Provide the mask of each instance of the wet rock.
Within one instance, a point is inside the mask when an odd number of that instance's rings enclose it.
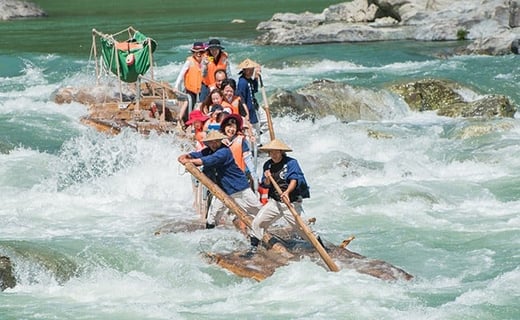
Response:
[[[386,91],[374,91],[366,89],[353,87],[347,84],[325,80],[320,80],[310,84],[293,92],[289,91],[277,91],[270,98],[269,104],[272,114],[277,116],[292,115],[297,118],[302,119],[315,119],[324,117],[329,115],[333,115],[343,121],[352,121],[363,120],[376,121],[393,118],[397,115],[403,114],[407,111],[407,107]]]
[[[513,28],[520,27],[520,0],[510,0],[509,3],[509,27]]]
[[[461,95],[456,92],[462,90],[461,86],[454,82],[434,79],[427,79],[419,81],[392,85],[389,89],[403,98],[412,111],[424,111],[439,110],[451,105],[462,103],[465,102]]]
[[[481,117],[485,118],[500,117],[504,117],[513,118],[515,113],[516,113],[517,109],[510,100],[509,98],[502,95],[491,95],[483,97],[483,98],[469,103],[467,107],[462,109],[460,113],[462,117]]]
[[[0,256],[0,291],[3,291],[8,288],[14,288],[16,284],[16,279],[13,274],[13,268],[9,257],[5,256]]]
[[[520,39],[516,39],[511,42],[511,52],[515,54],[519,54],[520,52]]]
[[[496,35],[480,38],[475,40],[470,44],[465,47],[460,48],[453,51],[457,54],[469,54],[492,55],[505,55],[511,53],[511,43],[516,39],[520,37],[520,28],[516,28],[512,30],[507,30],[497,31]]]
[[[40,270],[47,273],[53,277],[58,283],[62,284],[78,273],[79,267],[74,259],[48,246],[27,241],[0,241],[0,250],[7,253],[13,261],[16,261],[17,269],[22,274],[32,274],[35,268],[41,268]],[[8,266],[7,268],[3,270],[9,270]],[[11,275],[12,273],[12,265],[11,267]],[[2,269],[0,264],[0,271]],[[10,264],[5,265],[10,266]],[[10,283],[14,285],[11,281]]]
[[[0,20],[8,20],[24,18],[37,17],[46,17],[47,13],[35,4],[30,2],[25,1],[13,0],[0,0]]]
[[[97,103],[116,102],[120,100],[120,96],[116,96],[116,92],[101,86],[97,86],[95,87],[79,87],[81,88],[67,87],[60,88],[51,94],[51,98],[55,103],[62,104],[76,102],[86,105],[96,104]]]
[[[487,118],[498,117],[514,117],[517,108],[508,97],[501,95],[480,95],[472,90],[452,81],[437,79],[426,79],[418,81],[391,85],[385,90],[374,91],[366,89],[355,88],[347,84],[325,80],[317,81],[295,91],[280,90],[271,95],[269,102],[271,114],[277,116],[290,115],[298,119],[317,119],[331,115],[343,121],[355,121],[359,120],[378,121],[384,119],[392,119],[399,115],[404,115],[410,111],[436,111],[439,116],[474,118],[479,117]]]
[[[468,117],[466,118],[479,117],[489,118],[496,117],[514,117],[517,107],[513,104],[509,98],[502,95],[490,95],[482,96],[468,88],[463,87],[455,82],[447,80],[429,79],[425,79],[419,81],[393,85],[388,89],[402,97],[412,110],[421,111],[436,110],[438,115],[442,116],[457,117]]]
[[[478,120],[474,121],[471,121],[465,126],[459,129],[455,133],[454,137],[461,139],[468,139],[478,137],[489,134],[495,132],[500,132],[509,131],[513,129],[515,125],[514,122],[508,122],[490,123],[487,121],[485,122]]]
[[[333,5],[316,14],[306,12],[298,14],[292,13],[276,13],[270,20],[259,23],[256,30],[263,32],[256,40],[262,44],[309,44],[333,42],[345,42],[403,40],[436,41],[471,40],[470,44],[461,41],[461,48],[454,52],[460,54],[467,54],[471,53],[497,55],[509,54],[511,41],[520,37],[520,8],[520,0],[453,1],[449,0],[354,0]]]

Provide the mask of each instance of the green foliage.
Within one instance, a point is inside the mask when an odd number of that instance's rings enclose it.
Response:
[[[458,29],[457,32],[457,40],[466,40],[469,33],[467,30],[463,29]]]

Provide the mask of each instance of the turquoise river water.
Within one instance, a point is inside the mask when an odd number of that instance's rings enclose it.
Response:
[[[473,319],[518,319],[520,315],[520,119],[482,120],[456,119],[409,111],[397,101],[385,101],[389,108],[400,109],[381,121],[342,122],[330,116],[313,122],[284,117],[273,118],[276,134],[293,148],[311,187],[312,197],[305,202],[306,216],[317,217],[316,230],[327,240],[338,243],[353,233],[357,237],[348,248],[366,256],[390,262],[416,276],[412,281],[387,282],[346,269],[333,274],[308,259],[278,269],[271,277],[262,282],[241,278],[203,260],[201,251],[230,251],[248,246],[240,232],[216,230],[153,235],[163,223],[194,218],[189,174],[184,174],[176,160],[182,149],[171,136],[153,134],[147,138],[129,130],[109,137],[79,123],[87,108],[79,104],[58,105],[51,100],[52,92],[61,87],[95,82],[90,53],[93,29],[112,34],[131,25],[159,42],[155,56],[156,78],[173,83],[192,43],[218,36],[231,56],[232,69],[247,56],[261,63],[266,91],[297,89],[315,80],[326,78],[378,92],[393,82],[429,78],[452,79],[483,94],[505,94],[520,106],[519,56],[457,56],[439,58],[461,43],[397,42],[292,46],[261,46],[254,43],[257,24],[278,12],[319,12],[334,2],[321,0],[209,1],[57,1],[35,1],[50,14],[48,18],[0,22],[0,244],[0,254],[12,257],[18,286],[0,293],[0,320],[37,319]],[[374,139],[368,134],[371,130],[389,134],[392,139]],[[482,129],[478,134],[468,135],[476,125]],[[244,24],[230,23],[234,19],[244,19]]]

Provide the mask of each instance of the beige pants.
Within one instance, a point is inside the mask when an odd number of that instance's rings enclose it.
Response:
[[[253,218],[262,209],[262,205],[258,198],[255,194],[250,188],[247,188],[242,191],[235,193],[229,196],[234,199],[239,206],[244,210]],[[214,197],[209,210],[208,214],[207,223],[211,224],[218,225],[221,220],[224,213],[228,212],[228,208],[218,198]]]
[[[305,234],[301,231],[296,222],[293,215],[287,207],[284,202],[278,202],[275,200],[270,198],[266,204],[262,208],[258,213],[253,220],[252,224],[252,228],[251,232],[253,236],[260,240],[262,239],[265,230],[267,230],[269,226],[279,219],[283,217],[292,228],[294,231],[298,232],[299,235],[305,239],[306,238]],[[298,201],[291,203],[298,214],[301,215],[303,211],[302,202]]]

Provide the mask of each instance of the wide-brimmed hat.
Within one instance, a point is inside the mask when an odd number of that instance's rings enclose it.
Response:
[[[217,130],[211,130],[202,141],[205,142],[220,140],[227,138],[227,136],[226,136],[219,131]]]
[[[206,46],[201,42],[195,42],[190,50],[192,52],[204,52],[206,50]]]
[[[252,60],[248,58],[247,58],[238,65],[238,68],[241,69],[255,68],[260,66],[259,64]]]
[[[184,124],[189,125],[190,125],[196,121],[200,121],[203,122],[209,119],[209,117],[199,110],[193,110],[189,115],[189,120]]]
[[[223,51],[224,47],[222,47],[220,41],[217,39],[211,39],[208,43],[207,49],[216,48],[217,48]]]
[[[237,131],[242,131],[243,129],[243,121],[241,116],[237,114],[230,114],[223,119],[220,125],[220,128],[223,133],[224,131],[226,126],[227,126],[231,119],[235,119],[237,124]]]
[[[289,152],[293,150],[289,147],[282,141],[278,139],[273,139],[273,140],[259,148],[259,150],[268,152],[269,151],[276,150]]]

